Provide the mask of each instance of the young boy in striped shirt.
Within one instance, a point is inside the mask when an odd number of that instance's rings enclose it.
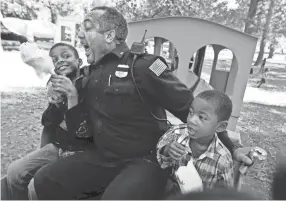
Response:
[[[204,189],[210,189],[216,186],[232,187],[234,182],[233,163],[231,154],[229,151],[218,138],[216,133],[224,131],[228,125],[228,121],[232,112],[232,103],[229,97],[224,93],[214,90],[208,90],[199,94],[194,100],[191,106],[187,122],[171,129],[161,137],[157,146],[157,158],[160,164],[163,169],[169,168],[171,173],[177,184],[179,184],[178,177],[176,177],[175,172],[182,166],[187,166],[188,162],[192,161],[196,170],[201,178]]]

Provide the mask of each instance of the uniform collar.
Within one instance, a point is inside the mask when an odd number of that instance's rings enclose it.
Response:
[[[112,50],[112,51],[108,53],[104,56],[100,60],[97,64],[92,64],[89,66],[94,66],[94,67],[98,66],[98,65],[110,60],[112,56],[114,56],[119,59],[121,59],[123,56],[125,52],[129,51],[129,48],[125,42],[123,42],[121,43],[116,45],[115,49]]]
[[[116,48],[111,51],[111,53],[115,55],[119,58],[123,58],[122,57],[126,51],[127,52],[129,49],[129,48],[125,42],[123,42],[121,43],[116,45]]]

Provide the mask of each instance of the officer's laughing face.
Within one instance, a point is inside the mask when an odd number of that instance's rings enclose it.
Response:
[[[78,36],[81,42],[81,43],[85,49],[88,63],[90,64],[94,64],[98,62],[102,57],[110,51],[111,44],[114,43],[115,37],[115,31],[113,30],[103,30],[99,31],[99,26],[98,21],[103,19],[99,19],[104,13],[106,11],[99,10],[95,10],[87,14],[79,32]]]
[[[87,62],[90,64],[96,63],[96,62],[100,60],[103,55],[102,52],[104,52],[105,47],[105,43],[104,38],[102,34],[98,33],[94,23],[89,19],[85,19],[85,20],[82,25],[80,30],[78,36],[81,42],[81,43],[85,49],[85,53],[87,58]]]

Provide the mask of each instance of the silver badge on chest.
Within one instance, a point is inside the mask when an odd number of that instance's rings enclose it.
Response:
[[[120,78],[124,78],[128,75],[129,67],[128,65],[123,64],[119,64],[117,67],[115,74],[116,77]]]

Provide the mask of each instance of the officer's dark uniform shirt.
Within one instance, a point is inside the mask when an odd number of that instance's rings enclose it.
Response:
[[[156,145],[160,137],[166,130],[166,121],[157,121],[151,114],[149,109],[153,112],[156,117],[166,119],[165,109],[169,111],[182,120],[186,120],[191,102],[193,99],[192,93],[175,75],[168,69],[161,68],[160,74],[149,68],[159,58],[167,66],[165,60],[156,56],[147,54],[139,57],[136,61],[134,67],[134,75],[137,86],[146,104],[143,104],[133,84],[130,70],[133,56],[129,56],[127,60],[125,53],[129,50],[125,43],[121,43],[114,50],[103,57],[98,64],[90,66],[88,81],[85,88],[85,104],[89,111],[93,131],[94,143],[96,144],[98,153],[107,163],[112,164],[128,159],[146,156],[156,149]],[[66,114],[67,119],[74,118],[75,114],[80,110],[79,106],[75,106],[69,110]],[[118,76],[119,64],[128,64],[127,73]]]

